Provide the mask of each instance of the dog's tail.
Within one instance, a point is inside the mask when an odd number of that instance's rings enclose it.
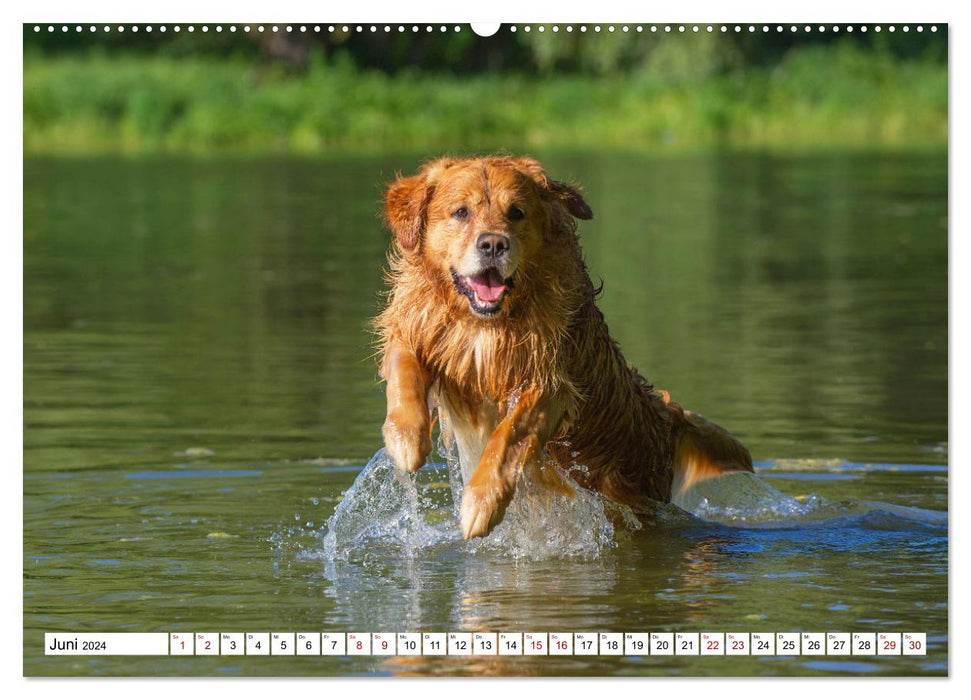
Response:
[[[671,499],[674,503],[689,489],[699,482],[734,471],[753,471],[751,455],[748,450],[725,429],[690,411],[683,411],[683,420],[677,421],[673,467]]]

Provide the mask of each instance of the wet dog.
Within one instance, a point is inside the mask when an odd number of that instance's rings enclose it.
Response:
[[[576,221],[594,217],[578,188],[549,178],[536,159],[500,156],[462,159],[444,158],[427,163],[415,176],[398,178],[385,193],[385,215],[394,236],[390,257],[388,300],[374,324],[380,338],[381,376],[387,383],[387,415],[383,430],[385,446],[398,469],[412,473],[423,465],[431,449],[431,428],[437,411],[443,437],[456,445],[465,483],[460,510],[461,529],[466,538],[485,535],[500,521],[523,473],[564,493],[574,492],[554,467],[566,469],[579,484],[633,507],[676,499],[696,482],[731,471],[752,469],[749,451],[725,430],[678,406],[627,364],[595,303],[596,292],[581,255]]]

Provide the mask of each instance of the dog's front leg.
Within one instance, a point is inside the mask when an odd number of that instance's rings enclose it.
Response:
[[[541,452],[546,416],[539,406],[540,392],[524,392],[515,405],[496,427],[486,444],[478,465],[464,488],[460,510],[460,523],[463,535],[467,539],[488,534],[501,520],[505,510],[512,498],[516,484],[525,465]]]
[[[385,447],[398,469],[410,473],[417,471],[424,463],[431,450],[431,422],[428,404],[429,374],[419,361],[415,354],[394,340],[387,347],[380,374],[387,381],[387,416],[383,428]]]

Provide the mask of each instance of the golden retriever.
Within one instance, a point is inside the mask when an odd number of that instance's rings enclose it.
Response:
[[[654,388],[623,357],[595,303],[596,293],[582,257],[575,219],[592,219],[593,213],[576,187],[549,178],[538,161],[523,157],[496,156],[464,159],[442,158],[428,163],[414,176],[397,178],[385,192],[385,215],[395,239],[389,257],[389,292],[386,305],[374,323],[380,340],[380,374],[387,383],[387,416],[382,430],[387,451],[398,469],[412,473],[423,465],[431,449],[431,430],[437,410],[443,436],[457,446],[464,481],[459,520],[464,538],[486,535],[499,523],[523,472],[567,494],[574,491],[557,473],[556,465],[570,472],[577,483],[630,507],[673,500],[696,482],[734,470],[753,470],[749,451],[723,429],[671,402],[666,392]]]

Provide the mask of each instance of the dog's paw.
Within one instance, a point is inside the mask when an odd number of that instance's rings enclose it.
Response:
[[[428,425],[404,420],[390,413],[383,427],[383,433],[386,449],[396,467],[400,470],[407,473],[415,473],[424,463],[431,450],[430,431]]]
[[[470,539],[487,535],[501,520],[507,506],[511,499],[512,493],[505,494],[503,489],[491,484],[482,484],[471,481],[464,487],[460,509],[460,525],[464,539]]]

